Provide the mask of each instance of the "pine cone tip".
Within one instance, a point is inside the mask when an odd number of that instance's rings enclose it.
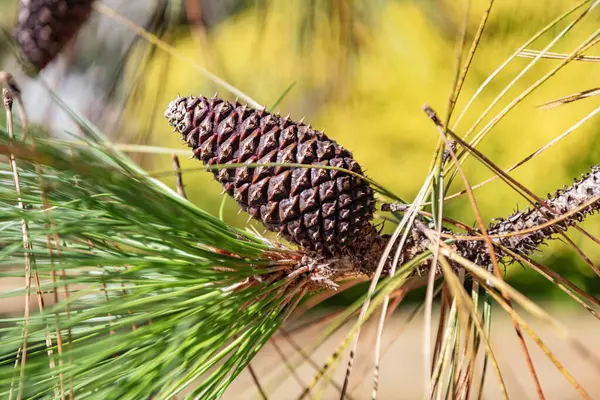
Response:
[[[170,102],[167,107],[165,111],[164,115],[170,125],[177,129],[181,134],[185,134],[186,126],[182,124],[186,113],[185,98],[179,96]]]

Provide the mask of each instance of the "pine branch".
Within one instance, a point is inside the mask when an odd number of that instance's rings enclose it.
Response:
[[[521,211],[516,212],[509,217],[500,219],[489,226],[488,231],[490,235],[495,236],[494,242],[511,250],[520,255],[525,256],[533,254],[543,244],[552,238],[556,234],[580,223],[588,216],[600,210],[600,166],[593,166],[590,172],[584,175],[570,186],[557,190],[553,195],[548,195],[547,206],[557,214],[553,215],[544,206],[538,203]],[[488,263],[487,255],[483,255],[478,246],[481,242],[466,241],[460,240],[459,244],[465,257],[477,263],[484,265]],[[505,258],[506,254],[500,250],[499,255]],[[523,234],[514,234],[523,230]]]
[[[237,102],[229,102],[216,98],[192,97],[177,97],[167,108],[164,116],[193,150],[193,154],[211,169],[216,179],[244,210],[264,224],[267,229],[281,233],[289,240],[297,244],[305,255],[300,263],[289,274],[290,278],[306,272],[310,277],[312,289],[335,287],[335,281],[344,276],[360,274],[372,275],[384,252],[387,237],[382,237],[370,222],[373,191],[359,164],[351,158],[352,154],[327,136],[302,123],[262,110],[254,110]],[[500,248],[505,247],[521,255],[529,255],[555,234],[575,225],[600,207],[597,197],[600,192],[600,167],[594,167],[591,173],[569,188],[559,191],[544,204],[539,204],[490,225],[487,230],[490,235],[495,236],[496,258],[511,262]],[[454,239],[457,251],[465,258],[485,267],[491,265],[491,257],[479,230],[474,230],[471,237],[454,237],[447,229],[444,236]],[[428,249],[426,235],[416,229],[404,244],[398,265],[402,265]],[[431,117],[438,126],[443,126],[429,107]],[[550,220],[563,216],[556,223],[545,226]],[[514,234],[524,229],[532,230],[521,235]],[[350,182],[345,188],[343,180]],[[341,169],[328,171],[332,167]]]
[[[505,218],[498,218],[488,226],[487,231],[495,246],[496,256],[506,264],[514,262],[514,258],[502,250],[503,247],[521,256],[528,256],[539,250],[540,246],[553,239],[555,235],[581,223],[586,217],[595,213],[600,209],[600,166],[593,166],[590,172],[584,175],[570,186],[557,190],[553,195],[549,195],[545,206],[537,203]],[[454,235],[447,228],[441,236],[453,241],[456,251],[463,257],[486,268],[491,265],[491,259],[479,230],[473,229],[469,232],[470,236]],[[413,258],[415,254],[422,253],[427,247],[428,241],[423,234],[416,232],[403,250],[400,265]],[[386,211],[404,211],[407,206],[390,204],[382,208]]]

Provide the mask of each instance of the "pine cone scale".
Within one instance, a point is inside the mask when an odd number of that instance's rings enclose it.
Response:
[[[366,229],[373,215],[374,207],[373,192],[366,181],[344,172],[319,168],[301,168],[281,166],[257,166],[214,171],[215,177],[242,208],[272,231],[280,232],[291,241],[309,249],[337,253],[354,240],[362,229]],[[254,110],[245,106],[215,98],[191,97],[175,99],[168,107],[165,116],[194,150],[194,155],[208,165],[232,163],[272,163],[311,164],[317,166],[334,166],[362,174],[362,170],[350,153],[325,135],[301,123],[260,110]]]

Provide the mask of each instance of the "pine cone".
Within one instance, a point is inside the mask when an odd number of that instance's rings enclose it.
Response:
[[[228,194],[232,195],[239,205],[254,218],[262,221],[269,230],[282,233],[287,239],[303,247],[324,254],[336,254],[373,235],[371,223],[375,203],[372,189],[366,181],[350,174],[335,170],[293,167],[240,167],[227,169],[217,169],[212,172]],[[168,122],[179,131],[188,145],[194,149],[194,155],[206,165],[241,163],[293,163],[340,167],[362,175],[362,169],[349,152],[325,135],[304,124],[261,110],[255,110],[243,105],[215,98],[195,97],[179,97],[170,103],[165,113]]]
[[[41,70],[57,56],[68,42],[72,39],[91,13],[93,0],[21,0],[19,9],[17,26],[14,34],[23,54],[37,69]]]
[[[487,230],[489,235],[503,235],[541,226],[554,219],[570,212],[597,198],[600,194],[600,166],[593,166],[590,173],[583,175],[580,180],[576,180],[572,185],[556,191],[553,195],[549,195],[545,202],[554,212],[550,211],[540,204],[536,204],[514,213],[505,219],[501,218],[490,224]],[[600,210],[600,199],[596,201],[576,213],[544,228],[524,234],[491,239],[492,241],[501,245],[522,256],[529,256],[538,250],[541,245],[554,238],[557,233],[567,231],[569,227],[578,225],[589,215],[596,213]],[[482,266],[491,265],[491,260],[484,241],[459,241],[455,244],[462,256]],[[499,259],[505,258],[506,264],[515,261],[501,249],[497,249],[496,254]]]
[[[499,219],[488,228],[489,234],[504,234],[532,228],[542,225],[559,216],[564,215],[589,202],[600,195],[600,166],[593,166],[591,172],[582,176],[581,180],[575,180],[572,185],[556,191],[553,195],[549,195],[546,204],[557,214],[555,215],[540,204],[515,213],[506,219]],[[527,234],[502,238],[498,240],[502,245],[522,255],[532,254],[543,243],[557,233],[565,231],[583,221],[587,215],[591,215],[600,209],[600,201],[596,201],[571,216],[542,229]]]

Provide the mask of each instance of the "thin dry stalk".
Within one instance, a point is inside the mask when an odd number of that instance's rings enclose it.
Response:
[[[484,238],[488,253],[493,266],[493,270],[498,279],[502,280],[502,274],[498,264],[495,250],[479,211],[475,197],[465,174],[455,152],[450,146],[445,134],[446,131],[437,117],[435,111],[426,105],[425,111],[437,126],[441,137],[445,142],[449,152],[455,164],[467,191],[479,228]],[[521,329],[517,321],[513,317],[513,324],[516,333],[530,373],[536,387],[538,398],[543,399],[545,398],[532,360],[528,349],[523,337]],[[510,304],[510,297],[506,291],[502,289],[502,295],[508,304]],[[437,240],[438,245],[435,249],[439,249],[439,245],[442,240]]]
[[[297,352],[302,358],[305,361],[313,368],[317,371],[320,369],[319,365],[312,359],[311,355],[306,353],[296,342],[291,336],[285,329],[280,329],[280,332],[283,338],[288,342],[295,352]],[[296,378],[297,381],[300,385],[301,388],[306,386],[302,381],[297,374],[297,369],[289,363],[286,357],[284,361],[286,365]],[[341,392],[342,388],[339,384],[332,380],[331,379],[330,383],[337,391]],[[350,400],[354,399],[347,393],[345,399]],[[275,341],[272,345],[276,346]]]
[[[549,50],[587,15],[595,5],[592,5],[585,9],[570,23],[543,49],[541,54],[535,58],[524,68],[517,75],[494,99],[481,115],[477,119],[464,136],[465,141],[470,136],[492,109],[506,94],[539,60],[544,53]],[[538,87],[571,61],[571,60],[584,51],[587,50],[598,34],[594,33],[591,38],[587,40],[579,47],[566,59],[551,71],[537,81],[522,93],[510,102],[511,103],[499,113],[487,124],[481,130],[474,138],[471,142],[472,146],[477,144],[493,126],[494,126],[513,108]],[[513,55],[515,56],[519,54],[520,50]]]
[[[424,332],[424,364],[425,392],[427,392],[431,386],[432,355],[431,348],[433,299],[434,297],[433,288],[435,281],[435,277],[437,269],[437,265],[439,254],[439,246],[435,246],[430,269],[428,273],[428,280],[425,299]],[[437,225],[437,228],[441,234],[442,225],[441,221],[443,200],[439,202],[439,209]],[[439,194],[443,197],[443,191],[439,190]]]
[[[64,282],[63,285],[64,296],[66,301],[65,308],[66,316],[67,320],[70,319],[71,312],[69,303],[70,293],[68,284],[66,282],[67,279],[65,270],[61,268],[61,274],[60,279]],[[62,256],[62,249],[59,236],[56,227],[55,222],[51,219],[51,227],[53,234],[54,245],[56,250],[57,256],[59,260]],[[57,327],[57,338],[59,357],[59,364],[61,368],[61,377],[63,373],[62,370],[63,363],[62,353],[63,355],[62,338],[59,327]],[[72,334],[71,327],[67,327],[67,333],[68,349],[69,353],[68,358],[68,365],[72,366],[72,358],[71,354],[72,348]],[[74,400],[74,385],[72,372],[69,375],[69,384],[70,388],[69,393],[69,399]],[[55,276],[54,270],[52,270],[53,283],[54,282]],[[55,291],[56,298],[58,297]],[[57,316],[57,323],[58,321],[58,314]]]
[[[589,49],[599,42],[600,30],[598,30],[591,35],[561,63],[530,86],[515,98],[477,133],[470,143],[471,148],[475,148],[491,130],[495,126],[514,108],[534,91],[560,71],[564,67],[568,64],[579,54]],[[464,137],[466,139],[469,134],[473,132],[484,117],[506,92],[512,86],[511,82],[497,97],[470,129]],[[564,33],[566,33],[599,3],[597,1],[587,9],[571,24],[565,28]],[[527,70],[537,62],[540,58],[535,58],[513,81],[514,83],[523,76]],[[468,151],[464,151],[459,157],[463,163],[472,152]],[[548,50],[561,36],[560,34],[555,40],[548,45],[544,50]]]
[[[454,300],[449,308],[450,312],[447,314],[447,318],[444,319],[444,323],[440,323],[440,327],[444,327],[437,333],[441,333],[436,345],[439,343],[439,350],[436,358],[437,362],[432,368],[431,377],[431,383],[426,392],[428,395],[427,399],[433,399],[436,392],[442,371],[447,355],[450,339],[451,338],[454,326],[453,322],[456,318],[456,301]]]
[[[600,301],[596,298],[588,294],[570,281],[557,273],[537,262],[526,257],[521,256],[513,252],[508,251],[508,253],[518,261],[525,264],[557,286],[594,316],[595,318],[600,319],[600,315],[586,303],[577,296],[578,295],[597,306],[600,306]]]
[[[434,346],[433,355],[430,360],[435,360],[439,359],[442,343],[443,334],[444,330],[444,323],[446,319],[447,313],[449,309],[449,299],[447,285],[443,284],[441,288],[441,296],[440,313],[438,321],[438,326]],[[427,375],[432,376],[434,372],[434,367],[432,363],[431,368],[428,372],[427,370]]]
[[[504,399],[508,399],[506,387],[504,380],[491,344],[489,340],[489,336],[481,325],[477,311],[474,307],[471,299],[465,291],[457,276],[454,273],[452,267],[448,262],[450,251],[448,251],[448,246],[444,243],[440,242],[440,249],[442,257],[440,257],[440,265],[452,296],[454,302],[463,310],[469,313],[476,328],[485,346],[487,355],[490,361],[497,379],[499,388]],[[431,243],[435,243],[436,240],[440,240],[435,236],[435,231],[432,231],[419,221],[417,221],[418,229],[427,236]],[[497,281],[499,280],[494,276],[484,271],[486,274],[491,276]]]
[[[488,6],[485,10],[474,38],[460,76],[456,84],[456,88],[450,102],[447,125],[451,117],[460,93],[474,57],[482,37],[495,0],[489,0]]]
[[[0,71],[0,81],[5,87],[6,92],[5,98],[9,97],[11,106],[13,100],[17,100],[23,131],[23,140],[26,140],[28,133],[28,118],[21,95],[20,88],[10,73]],[[40,181],[40,186],[42,190],[41,198],[43,205],[44,212],[48,217],[53,230],[54,230],[54,224],[49,214],[50,208],[44,188],[45,187],[40,165],[36,162],[35,169]],[[45,306],[43,295],[41,291],[39,275],[36,270],[33,271],[39,310],[42,314]],[[46,345],[48,349],[49,365],[51,369],[55,368],[55,362],[52,347],[52,338],[49,328],[45,334]],[[56,398],[65,399],[64,382],[62,369],[59,375],[59,385],[56,385],[54,389]],[[59,357],[59,363],[62,367],[62,340],[60,329],[56,327],[57,346]],[[14,135],[12,122],[12,109],[7,109],[7,117],[9,112],[8,127],[10,137],[14,140]],[[53,254],[50,235],[47,235],[47,248],[51,259],[53,260]],[[18,181],[18,173],[16,170],[16,161],[11,153],[11,168]],[[54,299],[58,303],[58,295],[56,285],[53,289]],[[53,268],[50,275],[54,284],[56,281],[56,275]],[[59,240],[55,231],[55,244],[59,249]],[[35,141],[33,140],[31,146],[35,151]],[[20,187],[16,186],[18,196],[20,193]],[[60,395],[58,387],[60,384]],[[58,322],[58,314],[56,316]]]
[[[496,76],[524,50],[542,36],[564,19],[585,5],[590,0],[583,0],[571,8],[541,29],[524,44],[513,53],[495,70],[485,80],[471,97],[454,123],[451,130],[456,130],[458,125],[477,98]]]
[[[470,389],[472,382],[475,360],[479,346],[477,332],[474,328],[472,317],[467,326],[467,330],[465,334],[466,339],[465,341],[463,355],[463,362],[467,363],[466,369],[464,369],[463,378],[461,382],[460,375],[457,380],[457,398],[462,399],[468,399]],[[472,281],[472,287],[471,291],[472,295],[474,308],[478,310],[479,304],[479,285],[477,281]]]
[[[296,382],[301,388],[305,386],[305,384],[299,376],[296,368],[289,362],[288,358],[284,353],[280,346],[279,346],[275,337],[274,337],[269,340],[278,355]],[[315,363],[316,369],[318,369],[318,365],[317,367]],[[312,361],[309,357],[308,360]]]
[[[489,359],[487,354],[484,355],[483,364],[481,370],[481,376],[479,382],[479,390],[477,396],[478,400],[482,400],[483,396],[483,392],[484,386],[487,370],[489,363]],[[485,333],[488,337],[491,333],[491,317],[492,309],[488,301],[484,306]],[[478,333],[478,346],[482,339]],[[467,392],[470,392],[471,386],[467,386]],[[486,291],[486,296],[488,296],[487,293]]]
[[[27,359],[27,342],[29,325],[30,305],[31,271],[31,259],[29,238],[27,225],[24,219],[21,222],[23,238],[25,273],[25,299],[24,322],[22,337],[23,342],[17,353],[15,367],[17,369],[20,359],[21,368],[17,399],[21,399],[24,382],[25,367]],[[7,126],[9,134],[10,140],[14,140],[14,135],[12,119],[12,113],[13,97],[8,88],[4,88],[2,92],[3,103],[6,111]],[[18,200],[18,205],[20,209],[24,210],[24,205],[21,199],[21,193],[19,176],[15,157],[11,152],[9,159]],[[13,380],[8,399],[12,399],[14,384]]]
[[[554,108],[562,105],[571,103],[600,94],[600,88],[593,88],[586,90],[568,95],[543,104],[536,106],[539,108],[545,110]]]
[[[332,319],[342,313],[340,311],[336,311],[320,317],[316,319],[309,320],[295,327],[291,330],[279,330],[288,340],[292,340],[290,333],[300,331],[318,325],[326,324]],[[404,295],[412,290],[420,287],[424,285],[423,280],[416,279],[407,282],[402,288],[394,292],[391,297],[397,301],[395,302],[388,312],[388,319],[399,302],[403,299]],[[300,347],[292,342],[289,343],[316,369],[320,369],[320,367],[312,361]],[[357,311],[347,316],[341,324],[348,322],[351,319],[356,316]],[[408,322],[414,318],[416,311],[409,318]],[[328,363],[322,368],[324,369],[329,367]],[[351,398],[347,393],[345,398]],[[333,383],[338,389],[338,384]],[[323,375],[319,371],[319,376]],[[417,308],[421,309],[422,307]]]
[[[372,399],[376,400],[378,392],[379,386],[380,361],[381,359],[381,345],[384,327],[385,323],[387,319],[388,312],[389,296],[386,296],[383,304],[381,309],[379,322],[377,326],[376,340],[375,347],[375,360],[373,372],[373,384]]]
[[[381,351],[381,356],[385,355],[397,341],[402,333],[410,323],[423,309],[424,303],[422,303],[415,307],[408,317],[391,336],[392,338]],[[394,299],[388,309],[386,317],[386,322],[388,322],[406,295],[406,294],[411,291],[401,287],[393,299]],[[359,376],[363,376],[367,374],[369,366],[365,362],[365,366],[359,372]],[[350,391],[351,392],[360,387],[364,383],[361,381],[356,381]]]
[[[424,331],[424,361],[425,394],[431,389],[432,359],[431,354],[432,320],[432,315],[434,294],[433,289],[435,281],[439,254],[439,245],[435,245],[431,266],[428,275],[425,302]],[[435,222],[436,229],[439,235],[442,230],[444,195],[443,186],[444,188],[442,171],[447,157],[447,151],[443,152],[436,170],[438,181],[438,198],[437,200],[438,204],[437,219]],[[449,119],[459,93],[455,92],[449,104]],[[463,76],[459,82],[462,83]],[[438,339],[440,332],[438,328]],[[473,47],[472,52],[476,50]],[[438,342],[435,343],[437,348]],[[441,319],[440,324],[439,329],[441,326]]]
[[[523,165],[528,161],[537,156],[567,136],[578,128],[584,123],[600,112],[600,107],[598,107],[554,139],[518,162],[504,171],[504,173],[508,173]],[[482,182],[472,186],[473,191],[495,180],[501,176],[494,174],[493,176]],[[445,200],[449,200],[467,193],[466,190],[462,190],[446,197]]]
[[[65,400],[64,372],[62,372],[63,366],[63,359],[62,361],[63,349],[62,334],[59,327],[60,318],[58,312],[55,313],[56,323],[56,327],[55,331],[56,337],[60,371],[59,375],[60,391],[60,396],[61,400]],[[55,267],[54,260],[54,256],[51,239],[50,235],[47,235],[46,244],[51,262],[51,280],[53,284],[52,292],[55,304],[58,304],[59,300]],[[39,282],[37,278],[37,271],[36,273],[36,284],[39,288]],[[44,207],[45,211],[49,212],[49,208]],[[53,230],[53,224],[51,221],[51,226]],[[42,309],[41,304],[39,309]]]
[[[175,180],[177,192],[182,198],[187,199],[187,197],[183,182],[182,173],[178,156],[176,154],[172,154],[172,163],[173,169],[175,173]]]
[[[17,101],[17,105],[19,110],[19,116],[21,120],[23,133],[23,141],[27,140],[28,134],[28,119],[27,115],[25,111],[24,103],[21,96],[21,91],[19,86],[13,77],[10,73],[4,71],[0,71],[0,82],[7,90],[12,99]]]
[[[254,369],[251,363],[252,362],[249,362],[247,367],[253,381],[263,400],[268,400],[268,397],[262,386]]]
[[[545,52],[541,57],[545,59],[551,59],[562,60],[567,59],[568,55],[562,53],[552,52]],[[595,62],[600,62],[600,56],[591,56],[579,55],[573,59],[574,61]],[[519,57],[528,58],[534,58],[538,56],[541,52],[537,50],[529,50],[527,49],[522,51],[518,55]]]
[[[509,292],[510,296],[522,306],[526,310],[533,315],[549,324],[557,333],[561,337],[569,341],[574,347],[577,353],[594,364],[594,367],[600,370],[600,363],[583,345],[570,335],[568,329],[555,319],[549,314],[522,294],[495,276],[484,270],[472,262],[462,257],[454,251],[446,244],[442,242],[442,252],[445,257],[464,266],[473,276],[481,282],[491,282],[488,286],[493,285]],[[571,381],[566,370],[559,369],[560,372]],[[520,319],[519,324],[525,328],[527,327]],[[541,349],[546,352],[545,347]]]
[[[435,266],[437,262],[437,251],[436,249],[432,262],[432,267],[428,274],[427,287],[425,327],[426,331],[425,336],[425,378],[426,388],[429,387],[429,373],[430,367],[427,360],[430,360],[430,333],[428,323],[431,319],[431,315],[433,292],[433,287],[437,270]],[[373,400],[375,400],[377,396],[379,381],[380,355],[380,345],[384,327],[390,296],[384,297],[378,330],[375,357],[373,392],[372,394]],[[408,226],[405,230],[401,240],[389,273],[390,278],[394,276],[402,248],[403,248],[408,236],[410,229],[417,215],[416,207],[413,213],[409,211],[408,215],[411,215]],[[441,220],[438,226],[441,228]]]
[[[388,320],[404,298],[407,292],[404,288],[400,288],[397,296],[388,311],[390,295],[386,296],[381,310],[380,319],[377,327],[375,349],[375,361],[373,373],[373,389],[372,396],[373,400],[377,398],[379,385],[380,363],[382,355],[382,341],[384,325]],[[383,351],[389,349],[389,347]]]
[[[42,204],[44,213],[47,217],[49,221],[51,229],[54,230],[54,222],[51,216],[50,204],[48,203],[42,169],[40,165],[36,161],[35,166],[35,170],[40,182]],[[44,312],[45,302],[41,292],[39,275],[35,267],[33,273],[36,286],[36,293],[38,301],[38,305],[41,315]],[[19,108],[24,131],[23,140],[27,138],[27,123],[28,119],[19,90],[17,100],[18,99]],[[46,246],[52,264],[51,277],[53,283],[56,283],[56,274],[54,268],[54,260],[51,235],[49,233],[46,237]],[[52,339],[49,326],[46,333],[46,345],[48,349],[49,363],[51,369],[55,368],[55,362],[52,347]],[[59,384],[55,386],[55,396],[61,398],[61,400],[65,400],[64,379],[64,374],[61,369],[59,376]],[[57,341],[57,348],[59,356],[59,363],[62,367],[62,335],[57,325],[55,330]],[[18,90],[16,82],[9,74],[5,73],[9,77],[8,81],[11,82],[12,90]],[[52,290],[54,297],[55,303],[58,303],[58,290],[55,284]],[[31,145],[32,151],[36,150],[35,138],[32,138]],[[55,313],[57,324],[59,321],[59,314]],[[60,386],[60,396],[58,390],[58,386]]]
[[[592,400],[591,398],[583,388],[568,371],[558,360],[539,337],[522,319],[514,310],[514,308],[495,293],[491,287],[485,285],[485,284],[482,280],[480,283],[504,310],[512,316],[510,317],[519,322],[519,323],[536,343],[540,348],[548,357],[556,367],[574,387],[584,399]]]
[[[309,395],[312,389],[320,380],[324,376],[325,376],[334,364],[338,362],[342,353],[351,343],[353,338],[355,338],[357,333],[363,325],[364,320],[372,315],[376,308],[374,307],[367,310],[362,320],[359,315],[359,320],[355,323],[350,331],[331,355],[322,368],[320,369],[311,382],[305,389],[299,397],[301,399]],[[406,282],[411,272],[406,272],[406,271],[396,278],[400,287]],[[383,300],[377,299],[377,305],[381,304]],[[343,390],[341,397],[342,398],[346,395]],[[345,385],[348,384],[348,380],[345,380]],[[389,254],[389,249],[387,253]],[[352,316],[347,316],[348,318]]]
[[[358,322],[359,326],[363,323],[370,305],[371,297],[375,289],[382,272],[387,262],[387,257],[391,252],[392,248],[404,228],[404,231],[392,263],[392,272],[389,273],[393,276],[404,246],[412,225],[417,215],[416,211],[423,202],[425,196],[430,183],[433,178],[433,174],[430,174],[426,180],[415,200],[409,209],[404,215],[388,242],[382,255],[376,270],[372,277],[368,292],[367,297],[361,309]],[[352,347],[350,352],[350,356],[345,376],[341,397],[343,398],[348,388],[349,381],[359,340],[360,328],[355,333]]]

